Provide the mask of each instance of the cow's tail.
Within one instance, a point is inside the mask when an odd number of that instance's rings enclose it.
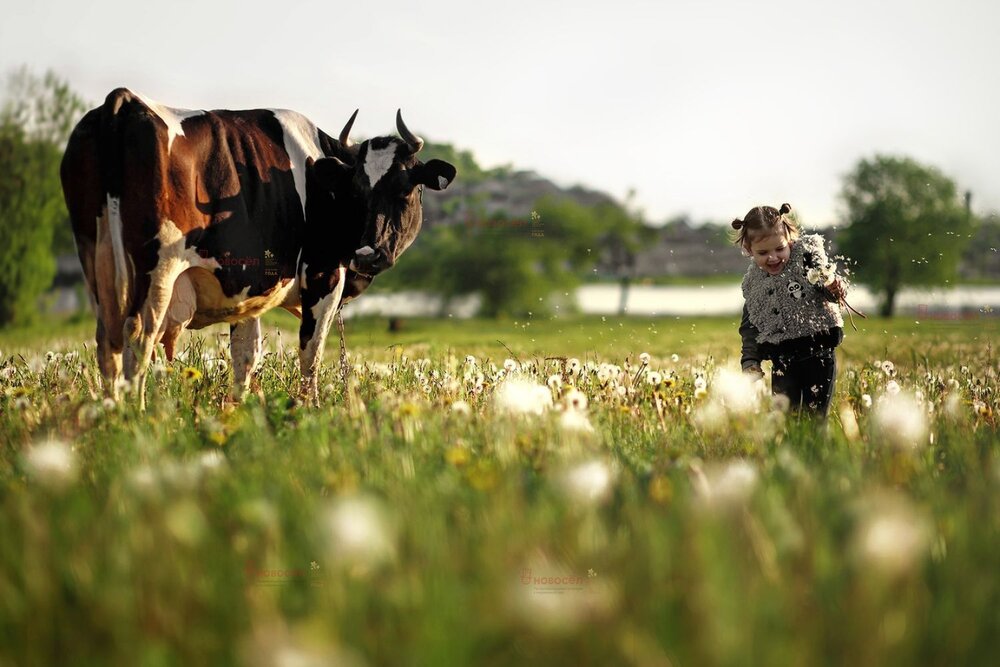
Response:
[[[109,94],[103,106],[99,146],[101,171],[106,197],[106,214],[113,252],[115,293],[118,307],[122,316],[126,316],[130,307],[131,277],[131,269],[125,249],[121,211],[121,203],[124,186],[124,130],[122,126],[122,107],[138,98],[125,88],[117,88]]]

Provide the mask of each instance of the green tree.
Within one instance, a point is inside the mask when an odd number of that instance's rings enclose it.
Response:
[[[609,243],[616,240],[624,247],[632,242],[629,230],[640,226],[622,208],[612,203],[584,206],[568,199],[545,197],[536,203],[536,210],[529,220],[511,219],[502,214],[467,224],[436,226],[423,231],[398,265],[378,279],[379,289],[426,289],[442,295],[446,304],[451,298],[478,293],[482,299],[480,314],[489,317],[536,315],[549,312],[557,300],[553,296],[563,294],[578,286],[604,256]]]
[[[909,158],[878,155],[861,160],[846,178],[841,195],[847,210],[847,225],[837,239],[841,251],[857,264],[853,271],[857,279],[882,295],[881,315],[892,316],[898,291],[906,285],[921,286],[941,285],[956,278],[958,263],[974,224],[973,216],[964,206],[954,182],[935,168],[922,165]]]
[[[68,226],[59,177],[59,166],[63,148],[74,123],[86,106],[66,83],[50,72],[39,78],[23,68],[9,75],[0,114],[0,235],[4,240],[0,247],[0,325],[29,322],[35,316],[39,295],[50,286],[55,272],[53,241],[56,228],[68,233]]]

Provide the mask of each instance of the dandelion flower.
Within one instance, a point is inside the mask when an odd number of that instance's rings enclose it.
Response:
[[[713,392],[721,403],[731,413],[744,413],[752,411],[757,406],[759,394],[755,381],[747,374],[726,369],[722,369],[716,374],[713,385]]]
[[[574,387],[568,391],[564,397],[566,407],[572,410],[581,411],[586,410],[588,403],[587,397],[584,393]]]
[[[650,362],[651,357],[648,353],[644,352],[639,355],[640,362],[641,362],[644,366],[649,364]]]
[[[391,560],[395,555],[394,537],[383,508],[375,499],[364,496],[342,498],[333,503],[325,514],[324,525],[332,558],[338,564],[364,569]]]
[[[49,440],[29,448],[25,455],[25,464],[30,477],[42,485],[56,490],[64,488],[70,484],[76,479],[77,473],[76,458],[72,450],[66,443],[55,440]]]
[[[499,387],[494,396],[494,402],[499,411],[515,414],[541,414],[552,407],[552,397],[550,391],[545,387],[530,381],[516,378],[510,378]]]
[[[201,453],[197,459],[197,463],[204,471],[211,472],[216,472],[222,469],[226,464],[226,457],[220,450],[209,450]]]
[[[675,353],[671,355],[671,361],[674,363],[678,363],[680,359],[679,355]]]
[[[461,467],[465,465],[470,461],[471,457],[469,449],[463,445],[459,444],[451,447],[445,452],[445,458],[448,463],[456,467]]]
[[[198,380],[202,377],[202,373],[196,368],[190,366],[183,368],[182,375],[184,379],[193,382]]]
[[[583,504],[597,504],[606,500],[612,489],[613,475],[611,470],[603,460],[593,460],[575,466],[566,471],[562,476],[563,488],[570,499]]]
[[[461,400],[455,400],[451,405],[451,410],[454,414],[463,415],[467,415],[471,414],[471,407],[467,401]]]
[[[654,387],[659,386],[663,379],[661,374],[657,371],[650,371],[647,375],[646,380],[648,384]]]
[[[898,383],[894,380],[890,380],[886,385],[885,389],[887,396],[893,396],[898,395],[900,391],[900,387]]]
[[[878,573],[889,575],[902,574],[912,569],[926,553],[930,540],[930,530],[925,518],[921,515],[903,499],[884,500],[869,510],[859,526],[856,539],[859,556]]]
[[[701,500],[706,506],[717,509],[734,507],[744,504],[752,495],[759,481],[758,470],[746,460],[736,460],[723,465],[716,465],[703,472],[697,467],[692,469],[696,481],[695,488]]]
[[[559,419],[559,425],[565,431],[581,433],[592,433],[594,429],[584,411],[575,409],[569,409],[562,412]]]
[[[925,412],[912,397],[904,393],[886,395],[885,400],[880,402],[873,414],[873,423],[877,432],[887,444],[898,449],[909,450],[915,449],[924,443],[926,439],[927,426]]]

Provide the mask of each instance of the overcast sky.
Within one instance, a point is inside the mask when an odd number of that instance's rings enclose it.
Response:
[[[727,222],[758,203],[790,202],[808,226],[836,222],[842,178],[860,158],[878,152],[905,155],[940,169],[974,194],[973,207],[978,213],[1000,209],[1000,5],[996,0],[842,0],[838,2],[706,0],[503,1],[487,5],[469,0],[223,2],[178,0],[165,3],[113,0],[0,0],[0,72],[25,64],[39,74],[51,68],[95,105],[114,87],[124,85],[170,106],[189,108],[285,107],[303,112],[334,136],[358,107],[357,136],[393,133],[395,109],[401,106],[409,127],[427,138],[471,150],[485,167],[511,163],[567,185],[579,183],[622,198],[634,188],[636,204],[655,223],[685,212],[697,220]]]

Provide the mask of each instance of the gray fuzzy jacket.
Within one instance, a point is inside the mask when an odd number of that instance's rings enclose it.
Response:
[[[742,283],[742,290],[745,301],[740,331],[743,342],[741,367],[759,366],[761,360],[791,350],[798,356],[806,356],[816,342],[831,349],[842,340],[843,321],[837,300],[825,287],[812,285],[805,275],[810,268],[826,266],[829,262],[824,246],[823,237],[817,234],[808,234],[800,237],[792,246],[788,263],[780,274],[771,276],[751,261]]]

